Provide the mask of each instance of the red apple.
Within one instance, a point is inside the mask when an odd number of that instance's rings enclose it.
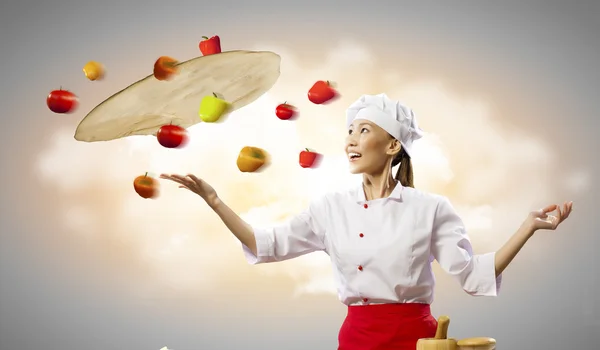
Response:
[[[311,88],[308,92],[308,99],[315,104],[322,104],[334,98],[338,94],[331,86],[329,81],[317,81]]]
[[[179,147],[184,146],[188,138],[186,129],[176,125],[169,124],[167,125],[163,125],[159,130],[157,134],[157,140],[163,147],[168,148],[175,148]]]
[[[301,167],[306,168],[310,168],[316,165],[316,161],[320,155],[312,150],[306,149],[300,152],[299,157],[299,163]]]
[[[47,105],[49,109],[53,112],[62,114],[71,112],[77,107],[78,103],[78,99],[76,95],[69,91],[65,90],[60,89],[51,91],[47,98]]]
[[[277,106],[276,109],[276,115],[279,119],[284,120],[288,120],[292,118],[295,114],[295,107],[284,102],[284,103]]]

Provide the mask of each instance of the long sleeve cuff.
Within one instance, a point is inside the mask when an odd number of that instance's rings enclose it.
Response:
[[[252,252],[246,245],[242,243],[243,252],[247,262],[252,265],[268,262],[270,260],[269,258],[274,256],[274,246],[272,241],[271,236],[267,230],[257,228],[253,228],[254,235],[256,241],[257,253],[255,256]]]
[[[470,294],[476,296],[497,296],[500,290],[502,275],[496,277],[495,264],[495,252],[473,256],[473,269],[464,284],[463,288]]]

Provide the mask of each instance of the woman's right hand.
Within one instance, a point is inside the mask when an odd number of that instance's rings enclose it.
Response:
[[[189,174],[185,176],[181,175],[173,174],[161,174],[160,177],[162,179],[166,179],[178,183],[180,188],[186,189],[192,192],[197,194],[205,200],[209,206],[213,207],[217,204],[218,200],[217,194],[213,187],[206,182],[192,174]]]

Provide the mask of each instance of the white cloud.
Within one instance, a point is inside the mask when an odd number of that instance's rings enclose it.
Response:
[[[430,133],[425,133],[426,136],[415,143],[412,159],[413,166],[421,173],[426,174],[436,174],[436,177],[426,176],[416,176],[415,186],[420,187],[428,188],[434,185],[431,182],[448,184],[453,179],[454,175],[450,166],[449,160],[445,152],[443,143],[437,135]]]
[[[295,291],[294,296],[298,297],[304,294],[327,294],[336,293],[336,287],[333,278],[327,274],[320,274],[312,277],[308,282],[303,283],[299,283]]]
[[[339,68],[341,66],[348,66],[354,68],[357,66],[369,65],[374,63],[374,58],[366,47],[360,46],[351,41],[345,40],[340,42],[335,50],[330,51],[327,55],[327,60],[329,64],[335,62],[335,66]]]
[[[470,230],[489,230],[493,228],[492,221],[492,213],[493,209],[491,205],[473,206],[465,206],[459,205],[455,208],[458,214],[466,224]]]
[[[104,199],[114,195],[115,205],[100,208],[97,200],[79,201],[75,207],[66,206],[65,228],[94,235],[103,221],[109,223],[106,236],[128,244],[173,287],[196,288],[227,273],[235,273],[243,263],[241,248],[201,199],[171,183],[161,182],[161,197],[156,200],[143,200],[136,195],[132,186],[133,178],[147,171],[154,173],[194,173],[211,183],[222,197],[251,224],[262,226],[286,219],[303,208],[311,198],[338,187],[345,187],[361,178],[347,175],[347,165],[343,150],[345,107],[361,94],[386,92],[389,96],[400,99],[414,109],[426,134],[415,146],[414,166],[417,187],[450,196],[474,237],[493,245],[507,236],[490,235],[491,230],[504,230],[504,225],[516,228],[532,204],[527,200],[548,192],[549,186],[537,177],[538,168],[552,162],[548,148],[526,134],[516,135],[494,119],[485,102],[467,99],[443,88],[439,82],[401,83],[402,72],[382,70],[363,47],[347,41],[324,56],[327,60],[322,66],[312,70],[302,67],[293,55],[277,48],[270,48],[282,56],[281,77],[272,90],[254,103],[231,114],[225,123],[211,125],[199,124],[188,129],[192,138],[186,149],[163,149],[153,137],[138,136],[110,142],[89,144],[76,142],[71,129],[57,134],[41,155],[38,165],[45,180],[57,186],[67,197],[98,186]],[[251,267],[257,271],[273,274],[285,274],[297,281],[297,293],[335,292],[328,256],[315,254],[282,263]],[[262,147],[272,155],[272,165],[261,174],[241,174],[234,165],[238,152],[245,145]],[[328,106],[311,105],[306,98],[307,91],[316,80],[335,81],[342,95],[340,100]],[[302,169],[297,164],[298,152],[307,146],[327,155],[319,169]],[[301,112],[296,122],[280,121],[274,115],[274,107],[285,100],[297,106]],[[586,176],[573,176],[573,184],[587,183]],[[211,268],[197,268],[210,263]],[[271,49],[260,45],[260,50]]]

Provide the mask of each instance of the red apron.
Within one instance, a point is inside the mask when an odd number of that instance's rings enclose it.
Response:
[[[431,315],[429,304],[409,303],[398,303],[396,304],[384,304],[349,306],[347,316],[340,330],[338,350],[415,350],[418,339],[423,338],[430,338],[435,336],[438,321]]]

